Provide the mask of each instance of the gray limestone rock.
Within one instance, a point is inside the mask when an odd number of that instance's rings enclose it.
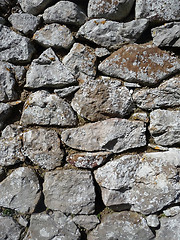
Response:
[[[7,239],[8,240],[18,240],[20,239],[21,231],[22,231],[20,227],[21,226],[14,222],[14,221],[11,217],[5,216],[0,216],[0,239],[3,240]]]
[[[55,88],[54,93],[61,98],[63,98],[68,97],[68,96],[73,94],[74,93],[78,90],[79,90],[79,86],[71,86],[69,87],[65,87],[61,89],[56,89]]]
[[[156,144],[158,144],[164,146],[170,146],[176,144],[180,144],[180,111],[175,111],[163,110],[157,109],[159,110],[155,110],[150,113],[150,123],[149,130]]]
[[[75,167],[82,168],[87,168],[92,169],[101,165],[106,162],[111,154],[110,152],[96,152],[94,153],[90,152],[86,152],[84,153],[78,153],[67,156],[66,161],[71,164],[75,166]]]
[[[95,51],[95,55],[100,58],[104,57],[108,55],[110,55],[110,51],[108,49],[104,48],[96,48]]]
[[[138,44],[140,45],[134,44],[128,45],[121,48],[112,54],[102,62],[99,64],[98,68],[103,74],[116,77],[121,78],[128,82],[133,82],[151,86],[155,85],[164,79],[179,71],[180,71],[180,60],[176,57],[171,55],[167,52],[160,49],[152,44],[147,43],[145,44]]]
[[[32,213],[34,210],[40,198],[41,193],[40,192],[40,187],[38,179],[36,175],[32,169],[27,167],[20,167],[15,170],[6,178],[1,182],[0,183],[0,190],[1,194],[0,199],[0,206],[13,209],[21,213]]]
[[[101,19],[93,19],[88,21],[82,26],[80,28],[76,36],[77,38],[81,39],[85,39],[103,47],[106,47],[110,49],[117,49],[125,44],[132,43],[136,41],[141,35],[148,26],[148,20],[144,19],[134,20],[129,22],[123,23],[121,23],[113,21],[107,21],[107,20],[103,18]]]
[[[123,117],[127,115],[132,111],[133,107],[133,102],[129,91],[125,86],[121,86],[121,82],[113,80],[108,80],[110,81],[97,79],[96,80],[85,82],[75,94],[73,99],[71,105],[76,112],[81,116],[91,121],[95,121],[107,119],[109,117]]]
[[[135,15],[135,16],[137,19],[142,18],[146,18],[150,20],[152,22],[158,23],[160,22],[164,22],[175,21],[180,20],[180,1],[178,0],[136,0]]]
[[[167,23],[159,27],[158,27],[151,29],[151,33],[153,38],[153,43],[158,46],[161,47],[180,47],[180,22],[170,22],[172,23]]]
[[[88,4],[88,17],[93,18],[104,18],[118,21],[128,16],[134,3],[134,0],[112,0],[106,1],[108,0],[90,0]]]
[[[74,44],[74,39],[72,34],[70,30],[65,25],[61,25],[56,23],[51,23],[53,24],[46,25],[41,29],[35,32],[34,36],[33,34],[33,39],[39,43],[41,45],[46,48],[51,47],[58,49],[63,49],[61,48],[68,49],[72,46],[73,42]]]
[[[13,28],[18,30],[22,32],[26,35],[31,34],[35,32],[37,28],[40,23],[40,17],[37,17],[31,14],[25,13],[12,13],[8,19],[11,24],[12,24]]]
[[[0,181],[2,181],[5,177],[5,172],[4,168],[0,166]]]
[[[12,110],[12,106],[10,104],[6,103],[0,103],[0,130],[4,128],[3,127],[6,121],[9,117],[11,114]]]
[[[68,170],[59,170],[45,173],[45,180],[43,186],[43,190],[45,198],[45,203],[47,207],[53,210],[59,210],[67,214],[90,214],[94,213],[95,207],[95,189],[93,184],[93,180],[91,172],[88,172],[80,170],[75,170],[72,169]]]
[[[73,74],[73,75],[77,77],[81,77],[81,73],[90,76],[95,77],[96,73],[96,56],[93,49],[89,47],[79,43],[74,43],[74,44],[69,53],[64,57],[62,62],[63,62],[65,66],[69,68],[69,69]]]
[[[80,9],[78,5],[72,2],[68,1],[61,1],[50,7],[48,8],[44,11],[43,18],[46,23],[61,23],[73,25],[77,25],[78,26],[84,24],[84,23],[86,20],[86,14]]]
[[[88,231],[89,231],[95,228],[100,222],[96,215],[77,215],[72,219],[75,223],[75,224],[81,227],[82,227]]]
[[[122,152],[129,149],[145,146],[146,144],[146,135],[145,137],[146,128],[143,122],[137,121],[130,121],[125,119],[113,118],[107,120],[101,121],[94,123],[89,123],[83,126],[77,128],[73,128],[63,131],[61,137],[65,144],[73,148],[86,151],[108,151],[116,153]]]
[[[178,214],[180,214],[180,206],[173,206],[175,207],[170,207],[170,208],[163,211],[163,213],[164,213],[166,217],[170,217],[174,216]]]
[[[64,156],[64,152],[60,149],[60,140],[58,137],[57,133],[53,130],[48,130],[40,128],[41,129],[27,130],[23,133],[23,147],[22,151],[24,155],[28,157],[32,162],[38,165],[43,168],[50,170],[55,168],[59,166],[61,166],[62,160]]]
[[[0,165],[3,166],[9,166],[13,165],[22,161],[24,161],[24,157],[21,151],[22,144],[21,140],[22,136],[22,131],[21,127],[13,125],[8,125],[2,132],[2,136],[0,139]]]
[[[164,217],[160,219],[160,223],[161,225],[160,229],[156,231],[156,236],[155,240],[170,240],[168,239],[175,240],[179,240],[180,234],[180,214],[177,215],[173,217],[167,218]]]
[[[49,48],[43,52],[37,59],[33,60],[27,72],[26,77],[26,82],[25,87],[30,88],[38,88],[42,87],[51,88],[63,88],[63,87],[77,83],[76,79],[74,77],[70,71],[58,58],[54,52],[51,48]]]
[[[81,235],[78,229],[74,223],[62,213],[59,211],[55,211],[54,213],[48,214],[44,213],[34,214],[31,215],[30,224],[27,235],[25,236],[24,240],[76,240],[80,240]]]
[[[75,126],[77,122],[77,118],[69,103],[68,103],[54,94],[50,94],[50,93],[44,90],[42,90],[31,94],[25,103],[24,106],[20,122],[21,124],[26,126],[31,125],[55,125],[64,127],[67,126]]]
[[[160,224],[159,220],[157,216],[158,215],[150,215],[146,217],[146,219],[148,226],[155,228],[157,228]]]
[[[137,112],[133,114],[132,115],[132,119],[135,120],[139,120],[144,122],[147,123],[149,122],[149,118],[147,113],[145,112]]]
[[[145,219],[141,216],[135,212],[131,212],[123,211],[124,212],[116,213],[112,213],[104,216],[101,222],[94,230],[89,233],[87,239],[90,240],[103,240],[101,239],[110,240],[114,239],[121,240],[150,240],[154,238],[154,235],[147,225]]]
[[[53,0],[18,0],[18,2],[20,5],[23,11],[31,14],[36,15],[40,13],[51,3],[53,3]]]
[[[174,77],[170,79],[165,81],[156,88],[148,88],[150,89],[144,88],[140,89],[134,92],[133,97],[134,102],[135,102],[138,107],[146,110],[150,110],[158,108],[167,107],[172,107],[179,106],[180,104],[180,77]]]

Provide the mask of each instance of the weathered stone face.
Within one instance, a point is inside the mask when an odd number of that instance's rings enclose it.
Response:
[[[20,5],[23,11],[28,13],[36,15],[43,11],[46,7],[48,4],[52,2],[52,0],[18,0],[18,2]]]
[[[131,45],[125,46],[113,53],[100,64],[98,68],[103,74],[116,77],[121,78],[128,82],[134,82],[139,83],[143,85],[148,85],[153,86],[160,82],[160,81],[177,72],[180,71],[180,62],[178,58],[170,55],[168,52],[160,50],[160,49],[150,44],[144,44],[140,45]]]
[[[6,103],[0,103],[0,130],[3,128],[4,124],[11,114],[12,110],[12,106],[10,104]]]
[[[0,217],[0,239],[17,240],[20,238],[21,230],[20,226],[16,223],[15,223],[11,217],[3,216],[5,217],[1,216]]]
[[[95,228],[100,222],[96,215],[75,215],[77,216],[73,217],[72,221],[76,223],[75,224],[82,227],[88,231],[89,231]]]

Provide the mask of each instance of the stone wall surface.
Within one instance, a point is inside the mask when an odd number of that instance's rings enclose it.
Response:
[[[0,240],[167,240],[180,240],[180,0],[71,0],[67,1],[55,0],[0,0]]]

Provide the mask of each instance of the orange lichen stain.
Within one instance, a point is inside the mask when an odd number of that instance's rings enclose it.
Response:
[[[144,157],[140,160],[143,161],[145,160],[145,157]]]
[[[56,59],[53,57],[49,57],[50,60],[53,61]]]
[[[24,109],[27,109],[30,103],[29,104],[29,100],[27,100],[24,106]]]
[[[98,22],[94,20],[94,22],[97,26],[99,23]]]
[[[155,148],[156,150],[160,150],[160,149],[157,145]]]
[[[106,22],[106,20],[101,21],[102,24],[105,24]]]
[[[6,67],[6,70],[10,72],[11,70],[10,69]]]

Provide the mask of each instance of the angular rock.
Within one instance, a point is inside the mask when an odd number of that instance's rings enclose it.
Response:
[[[111,1],[103,0],[90,0],[88,4],[88,17],[93,18],[104,18],[118,21],[128,16],[134,3],[134,0],[125,0],[117,1],[109,0]]]
[[[46,23],[61,23],[73,25],[77,25],[78,26],[84,24],[84,23],[86,20],[86,15],[80,7],[76,4],[72,2],[68,1],[61,1],[50,7],[48,8],[44,11],[43,18]]]
[[[101,165],[106,162],[111,153],[109,152],[97,152],[95,153],[87,152],[85,153],[80,153],[69,155],[66,160],[68,162],[76,167],[81,168],[87,168],[92,169]]]
[[[108,49],[104,48],[96,48],[95,51],[95,55],[100,58],[104,57],[108,55],[110,55],[110,53]]]
[[[55,88],[54,93],[61,98],[64,98],[69,96],[70,95],[71,95],[78,90],[79,90],[79,86],[69,86],[71,87],[67,87],[60,89],[56,89]]]
[[[121,82],[117,81],[109,80],[109,81],[97,79],[93,81],[85,82],[75,94],[73,99],[71,105],[76,112],[81,116],[91,121],[95,121],[107,119],[109,117],[123,117],[127,115],[132,111],[133,107],[133,102],[129,91],[125,86],[121,86]]]
[[[175,21],[180,20],[180,4],[179,0],[136,0],[135,15],[135,16],[137,19],[142,18],[146,18],[155,23],[164,22]]]
[[[179,71],[180,71],[180,61],[177,57],[171,56],[168,52],[164,51],[153,45],[148,43],[144,44],[140,44],[138,45],[134,44],[123,47],[113,53],[107,58],[99,64],[98,68],[103,74],[120,78],[128,82],[133,82],[151,86],[155,85],[164,79]]]
[[[158,227],[160,223],[158,218],[157,215],[150,215],[146,217],[146,219],[148,226],[155,228],[157,228]]]
[[[82,44],[76,43],[75,42],[69,53],[64,57],[62,62],[63,62],[65,66],[69,68],[69,69],[76,78],[77,76],[77,78],[81,76],[81,74],[85,74],[86,75],[95,77],[96,73],[96,56],[93,49]]]
[[[176,215],[179,214],[180,214],[180,206],[175,206],[173,207],[172,207],[163,211],[163,213],[164,213],[166,217],[170,217],[171,215],[171,217]]]
[[[149,147],[156,150],[163,151],[167,151],[170,149],[167,147],[162,147],[162,146],[150,143],[149,142],[148,147]]]
[[[51,0],[18,0],[18,2],[20,5],[23,11],[31,14],[36,15],[42,12],[46,7],[48,5],[54,1]]]
[[[159,27],[154,28],[151,30],[151,34],[153,38],[153,42],[156,46],[163,47],[180,47],[180,23],[178,22],[170,22],[172,23],[167,23]]]
[[[146,144],[146,137],[145,135],[146,129],[143,122],[137,121],[131,121],[124,119],[113,118],[99,122],[93,123],[89,123],[83,126],[76,128],[68,129],[62,132],[62,141],[67,145],[73,148],[86,151],[108,151],[116,153],[122,152],[129,149],[145,146]]]
[[[33,39],[39,43],[42,46],[46,48],[51,47],[58,49],[63,49],[61,48],[69,49],[74,42],[74,39],[72,34],[70,30],[65,25],[61,25],[56,23],[53,23],[49,25],[46,25],[41,29],[35,32],[34,36],[33,34]]]
[[[26,126],[31,125],[55,125],[64,127],[67,126],[75,126],[77,122],[77,118],[71,107],[69,103],[65,102],[65,101],[54,94],[50,94],[50,93],[44,90],[42,90],[31,94],[25,103],[24,106],[20,122],[21,124]]]
[[[72,218],[74,219],[72,219],[75,223],[77,225],[81,227],[82,227],[88,231],[89,231],[95,228],[100,222],[96,215],[78,215]]]
[[[148,89],[146,88],[138,90],[133,94],[133,98],[135,102],[138,107],[146,110],[150,110],[163,107],[172,107],[179,106],[180,104],[180,77],[174,77],[170,79],[165,81],[156,88],[150,88]]]
[[[103,47],[106,47],[110,49],[117,49],[125,44],[132,43],[136,41],[141,35],[148,26],[148,20],[144,19],[134,20],[129,22],[123,23],[116,22],[112,21],[107,21],[107,20],[103,18],[101,19],[93,19],[88,21],[82,26],[80,28],[76,36],[76,37],[80,39],[84,39],[92,42]]]
[[[22,136],[21,127],[20,127],[13,125],[8,125],[2,132],[2,136],[0,139],[0,165],[3,166],[9,166],[13,165],[22,161],[24,161],[24,157],[21,151],[22,144],[21,140]]]
[[[125,86],[129,88],[139,88],[142,86],[137,83],[125,82],[124,81],[124,86]]]
[[[0,166],[0,181],[2,181],[5,177],[5,173],[4,168]]]
[[[145,112],[138,112],[133,114],[132,115],[132,119],[135,120],[139,120],[144,122],[147,123],[149,122],[149,118],[147,113]]]
[[[175,240],[179,239],[180,233],[180,214],[177,214],[179,215],[173,217],[167,218],[164,217],[160,219],[160,225],[161,225],[160,229],[156,231],[156,236],[155,240],[167,240],[172,239],[170,240]]]
[[[150,123],[149,130],[156,144],[158,144],[164,146],[170,146],[176,144],[180,144],[180,111],[175,111],[163,110],[157,109],[159,110],[155,110],[150,113]]]
[[[32,169],[27,167],[20,167],[15,170],[6,178],[1,182],[0,183],[0,190],[1,194],[0,199],[0,206],[13,209],[21,213],[32,213],[34,210],[40,198],[41,193],[40,192],[40,187],[38,179],[36,175]]]
[[[35,32],[37,28],[40,23],[40,17],[37,17],[31,14],[25,13],[12,13],[8,19],[14,28],[22,32],[26,35],[31,34]]]
[[[21,232],[22,231],[20,227],[17,223],[15,223],[11,217],[5,216],[6,217],[0,216],[0,239],[17,240],[21,239],[20,238]]]
[[[101,222],[93,231],[89,233],[87,239],[90,240],[99,240],[104,239],[108,240],[115,239],[142,240],[150,240],[154,238],[154,235],[147,225],[145,219],[141,216],[137,214],[138,213],[123,211],[125,212],[116,213],[112,213],[104,216]]]
[[[33,130],[28,130],[23,133],[23,154],[29,158],[33,163],[38,165],[43,168],[50,170],[55,168],[61,165],[64,154],[62,150],[60,148],[60,140],[57,135],[56,131],[52,130],[40,129],[35,129]]]
[[[77,83],[76,79],[74,77],[68,69],[58,58],[54,52],[51,48],[49,48],[43,52],[37,59],[33,60],[27,72],[26,78],[26,82],[25,87],[30,88],[38,88],[42,87],[55,88],[62,88],[65,86],[71,85]]]
[[[1,35],[0,42],[0,60],[6,61],[18,64],[24,64],[30,62],[32,56],[35,51],[35,50],[29,39],[18,34],[14,31],[7,27],[2,25],[0,25],[0,37]]]
[[[59,170],[51,172],[45,172],[45,180],[43,186],[43,190],[45,198],[45,203],[47,207],[53,210],[59,210],[67,214],[90,214],[94,213],[95,207],[95,189],[93,183],[93,179],[91,173],[86,171],[74,170]]]
[[[48,240],[58,240],[62,239],[71,240],[79,240],[81,235],[78,229],[74,223],[62,213],[60,211],[56,211],[49,215],[45,213],[33,214],[31,215],[30,224],[27,235],[24,239],[27,240],[35,240],[39,239]]]
[[[0,103],[0,130],[4,128],[3,127],[6,121],[9,117],[11,114],[12,110],[12,106],[10,104],[6,103]]]

